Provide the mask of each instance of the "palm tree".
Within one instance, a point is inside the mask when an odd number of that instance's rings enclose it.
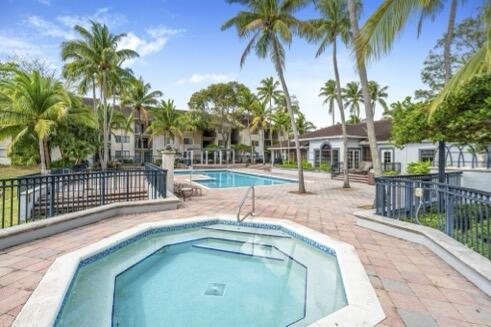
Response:
[[[369,81],[368,85],[370,92],[370,97],[372,101],[372,107],[375,113],[376,105],[378,102],[382,107],[384,109],[384,113],[388,111],[389,109],[387,104],[386,99],[388,96],[387,89],[388,91],[388,86],[384,86],[382,87],[381,85],[374,81]]]
[[[282,152],[283,142],[285,139],[287,142],[287,146],[288,148],[290,144],[290,140],[291,122],[289,116],[287,112],[283,110],[277,110],[274,112],[273,119],[274,125],[273,125],[278,134],[278,135],[282,135],[280,140],[279,136],[280,148],[280,152]]]
[[[253,157],[252,137],[251,134],[251,122],[252,110],[256,102],[258,102],[258,98],[247,88],[242,88],[239,93],[239,99],[238,103],[240,112],[246,117],[246,125],[248,132],[250,149],[250,154],[251,160]]]
[[[349,119],[347,121],[348,124],[359,124],[361,121],[360,117],[355,115],[350,115]]]
[[[111,94],[108,85],[110,76],[114,71],[118,71],[119,76],[129,73],[120,66],[126,60],[138,57],[138,55],[135,51],[128,49],[118,49],[118,45],[125,36],[125,34],[112,34],[106,25],[91,21],[90,31],[83,26],[77,25],[74,28],[80,38],[62,43],[62,59],[67,62],[63,69],[63,75],[68,78],[79,83],[79,90],[83,95],[91,86],[92,92],[94,114],[98,109],[96,98],[96,88],[99,87],[101,106],[103,113],[103,154],[101,164],[102,169],[106,169],[109,156],[109,122],[107,101]]]
[[[418,29],[418,34],[420,33],[423,19],[430,16],[434,16],[442,7],[442,0],[429,0],[425,1],[415,0],[385,0],[377,9],[373,15],[369,18],[356,36],[355,47],[358,65],[364,65],[364,61],[368,58],[378,58],[384,54],[389,53],[397,36],[413,14],[417,14],[421,17]],[[435,111],[438,106],[449,93],[457,88],[460,84],[469,80],[475,73],[482,72],[482,68],[486,67],[489,72],[491,68],[491,49],[487,43],[463,66],[455,78],[451,78],[451,48],[457,8],[457,0],[451,0],[449,17],[444,45],[444,72],[446,85],[440,94],[431,104],[431,112]],[[445,147],[444,142],[439,142],[439,162],[444,162],[444,151]],[[491,23],[491,5],[487,1],[484,17]],[[439,164],[439,181],[444,183],[444,166]],[[491,38],[491,33],[487,32],[489,42]],[[490,30],[490,23],[486,26]]]
[[[178,140],[182,139],[185,131],[192,129],[192,127],[187,116],[177,110],[173,100],[166,100],[168,101],[162,100],[157,108],[149,108],[152,115],[152,120],[146,132],[151,134],[152,136],[163,135],[167,138],[172,136],[174,145],[176,145]]]
[[[307,4],[308,0],[228,0],[229,3],[239,3],[243,4],[247,7],[248,11],[241,11],[234,17],[230,19],[222,25],[222,30],[235,26],[240,38],[249,38],[248,43],[242,55],[240,63],[243,66],[247,57],[253,49],[260,58],[270,57],[277,73],[283,90],[283,94],[286,101],[288,112],[290,116],[295,142],[297,159],[299,186],[299,193],[305,193],[305,187],[298,131],[296,127],[294,115],[290,96],[284,75],[285,61],[285,45],[289,46],[292,42],[293,34],[298,33],[299,29],[304,23],[293,16],[295,12]]]
[[[381,176],[382,171],[378,154],[377,142],[376,138],[374,122],[374,114],[368,86],[368,80],[365,63],[359,59],[358,48],[355,46],[357,70],[360,79],[365,109],[367,133],[370,149],[372,164],[376,176]],[[358,18],[359,16],[361,3],[355,0],[348,0],[348,9],[350,21],[352,37],[354,40],[359,36]]]
[[[302,135],[316,129],[316,127],[312,122],[308,121],[303,113],[299,112],[297,115],[296,124],[297,122],[297,128],[301,136]]]
[[[42,76],[37,70],[30,73],[14,70],[12,78],[0,80],[0,140],[12,136],[12,145],[24,138],[34,134],[38,142],[41,165],[41,173],[46,174],[49,168],[48,155],[49,157],[48,140],[50,134],[54,132],[58,123],[68,115],[71,104],[71,98],[61,82],[49,77]]]
[[[148,115],[147,108],[158,105],[158,98],[162,96],[163,92],[156,90],[151,92],[151,86],[149,83],[145,83],[142,77],[138,79],[133,79],[130,86],[127,91],[127,92],[122,100],[122,104],[130,107],[134,110],[136,119],[139,125],[140,126],[136,129],[137,135],[137,140],[136,144],[142,145],[142,138],[143,130],[148,126]],[[144,160],[144,155],[143,150],[140,150],[140,155],[142,164]]]
[[[268,117],[267,119],[268,113],[265,105],[263,102],[255,101],[252,105],[251,110],[252,108],[252,114],[253,118],[250,124],[252,130],[259,130],[261,134],[262,142],[263,146],[262,148],[263,166],[265,163],[265,133],[268,126]]]
[[[343,135],[343,142],[344,162],[348,161],[348,140],[344,107],[342,96],[341,82],[340,77],[337,60],[337,43],[339,36],[346,45],[350,39],[350,24],[346,4],[344,0],[320,0],[315,2],[317,9],[321,14],[322,18],[311,21],[312,29],[307,29],[305,34],[310,41],[314,41],[320,43],[316,56],[317,57],[324,53],[328,45],[332,44],[332,53],[333,67],[335,75],[334,87],[335,95],[339,107],[342,131]],[[343,188],[349,188],[349,178],[347,165],[345,165]],[[333,126],[334,124],[334,110],[331,109],[333,113]]]
[[[350,114],[354,116],[360,117],[360,104],[363,103],[363,96],[362,91],[359,86],[361,85],[357,82],[348,82],[343,90],[342,88],[343,96],[345,100],[344,105],[350,110]]]
[[[328,110],[329,114],[331,114],[332,118],[332,125],[335,125],[335,110],[334,106],[336,100],[337,102],[336,82],[335,81],[331,79],[332,80],[328,80],[320,90],[319,97],[323,97],[324,99],[323,104],[327,104],[329,109]]]
[[[265,104],[269,102],[269,137],[272,147],[273,143],[273,132],[272,123],[273,105],[273,101],[279,97],[282,96],[281,91],[277,89],[279,86],[279,82],[274,80],[273,77],[269,77],[260,81],[261,85],[257,89],[258,98]]]

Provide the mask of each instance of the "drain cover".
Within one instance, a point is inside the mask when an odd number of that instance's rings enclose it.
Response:
[[[209,283],[204,293],[205,295],[218,296],[223,296],[225,289],[225,287],[226,285],[222,283]]]

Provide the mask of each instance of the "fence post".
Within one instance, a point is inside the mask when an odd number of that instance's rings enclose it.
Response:
[[[445,199],[444,203],[445,211],[445,218],[446,222],[445,227],[445,233],[450,236],[452,235],[454,229],[453,204],[453,200],[451,197],[448,186],[445,186]],[[442,187],[441,184],[440,187]]]
[[[51,217],[54,216],[54,211],[55,193],[55,176],[48,176],[47,178],[51,179],[50,180],[50,202],[49,216]]]
[[[126,171],[126,201],[129,201],[129,192],[130,194],[129,185],[129,179],[130,181],[129,171]]]
[[[100,178],[99,182],[100,184],[100,205],[104,205],[105,203],[105,178],[106,172],[101,172],[103,173],[99,174]]]

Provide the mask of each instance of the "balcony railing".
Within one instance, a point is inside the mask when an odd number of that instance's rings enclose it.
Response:
[[[101,171],[88,171],[43,175],[38,174],[6,179],[0,179],[0,228],[4,228],[38,220],[45,219],[67,213],[79,211],[111,203],[162,198],[166,198],[166,171],[154,165],[145,165],[144,169],[124,169]]]

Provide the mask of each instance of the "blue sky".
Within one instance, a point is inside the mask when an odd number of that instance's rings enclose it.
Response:
[[[238,80],[254,90],[262,78],[275,75],[270,62],[251,56],[242,70],[239,66],[239,59],[245,44],[237,38],[234,30],[222,32],[220,26],[237,12],[241,5],[229,5],[223,0],[150,0],[128,1],[106,0],[3,0],[0,15],[0,60],[14,55],[25,57],[35,57],[43,59],[59,71],[62,64],[60,57],[60,42],[74,37],[73,24],[85,24],[92,19],[108,24],[115,33],[128,33],[123,45],[138,51],[142,57],[129,64],[136,74],[140,75],[154,87],[164,92],[164,97],[174,99],[179,108],[185,108],[192,93],[214,82],[233,80]],[[424,59],[439,37],[445,32],[449,8],[445,8],[434,22],[428,21],[420,38],[416,38],[416,22],[412,21],[399,38],[391,54],[368,66],[369,78],[389,87],[389,101],[396,101],[414,93],[414,89],[421,88],[420,73]],[[328,125],[332,120],[318,95],[319,89],[327,79],[333,78],[330,54],[314,59],[316,47],[296,38],[287,53],[286,76],[291,92],[299,99],[302,111],[319,127]],[[350,50],[341,47],[338,60],[343,84],[357,78]],[[458,20],[475,13],[482,0],[472,0],[459,6]],[[366,0],[362,20],[371,13],[382,0]],[[300,11],[299,16],[305,18],[316,17],[315,11],[310,7]]]

